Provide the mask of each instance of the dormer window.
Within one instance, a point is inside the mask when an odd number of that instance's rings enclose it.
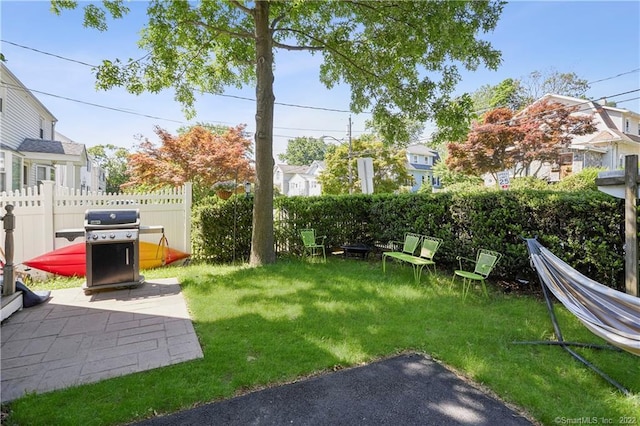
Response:
[[[44,118],[40,117],[40,124],[39,135],[40,139],[44,139]]]
[[[412,158],[412,162],[416,164],[418,163],[418,157],[417,155],[413,155]]]
[[[628,119],[626,119],[625,122],[625,133],[629,133],[630,129],[630,123]]]

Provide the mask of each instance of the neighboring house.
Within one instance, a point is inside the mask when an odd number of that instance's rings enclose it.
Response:
[[[302,166],[279,164],[274,167],[274,186],[279,190],[282,195],[291,196],[310,196],[321,195],[321,185],[318,179],[321,172],[325,169],[324,162],[320,161],[314,161],[310,166]]]
[[[589,115],[593,114],[596,131],[592,134],[573,137],[571,144],[560,155],[557,162],[542,165],[537,176],[552,182],[556,182],[567,176],[578,172],[587,167],[600,167],[610,170],[618,169],[624,167],[625,156],[633,154],[640,155],[640,114],[629,110],[606,105],[606,98],[598,102],[583,99],[553,94],[546,94],[536,102],[545,100],[561,103],[568,106],[580,106],[574,114]],[[496,185],[494,179],[489,175],[485,175],[485,185],[490,186]],[[531,164],[530,170],[536,170],[539,164]]]
[[[433,175],[433,167],[439,159],[439,155],[436,151],[429,148],[423,144],[413,144],[406,147],[407,163],[407,171],[412,177],[411,188],[411,192],[417,192],[424,184],[436,188],[440,186],[439,178]]]
[[[34,186],[44,180],[55,180],[65,186],[79,189],[81,185],[81,168],[87,166],[88,158],[85,146],[71,141],[53,140],[56,136],[55,129],[57,119],[7,68],[4,63],[0,63],[0,192],[16,190]]]
[[[587,167],[600,167],[611,170],[623,168],[625,155],[640,154],[640,114],[629,110],[606,105],[606,99],[598,102],[560,95],[546,94],[536,102],[546,100],[563,104],[569,106],[579,106],[578,110],[573,114],[593,115],[597,130],[592,134],[573,137],[570,146],[562,152],[557,162],[542,165],[538,177],[547,179],[551,182],[556,182],[567,176],[578,172]],[[532,165],[531,170],[535,169],[538,165]]]
[[[99,192],[104,192],[106,189],[106,173],[97,163],[90,154],[87,154],[88,161],[86,165],[80,169],[80,187],[78,187],[84,191]],[[55,180],[57,185],[64,186],[70,186],[65,184],[66,168],[58,165],[56,168],[56,172]],[[55,134],[55,139],[64,142],[79,145],[69,138],[62,134],[56,131]]]
[[[579,110],[574,114],[593,114],[597,130],[593,134],[574,137],[570,146],[553,167],[550,173],[551,180],[558,180],[569,174],[578,172],[586,167],[601,167],[612,170],[624,167],[624,156],[634,154],[640,154],[640,114],[621,108],[606,106],[606,99],[600,102],[588,101],[581,99],[558,95],[548,94],[541,98],[571,106],[579,105]]]
[[[322,194],[322,186],[319,180],[319,176],[326,168],[323,161],[315,161],[309,166],[293,166],[280,164],[274,167],[274,184],[284,196],[318,196]],[[406,148],[407,161],[406,166],[408,172],[412,178],[410,183],[412,192],[418,191],[423,184],[436,188],[440,186],[439,178],[433,175],[433,166],[439,159],[438,153],[423,144],[413,144]]]

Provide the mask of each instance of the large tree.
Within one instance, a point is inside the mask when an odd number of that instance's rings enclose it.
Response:
[[[186,182],[193,182],[194,199],[198,200],[209,191],[215,183],[229,180],[244,181],[253,179],[253,170],[246,155],[251,145],[251,140],[244,136],[244,126],[229,128],[223,134],[216,134],[201,126],[194,126],[184,133],[175,136],[156,126],[155,131],[161,142],[159,147],[147,139],[140,144],[139,151],[129,156],[129,166],[130,180],[125,186],[144,186],[154,188],[169,186],[173,187],[182,185]]]
[[[344,82],[351,87],[351,110],[355,113],[370,110],[384,137],[391,139],[408,119],[425,122],[439,113],[432,108],[440,99],[447,98],[460,78],[458,65],[472,70],[483,64],[496,69],[501,56],[489,43],[478,38],[479,33],[494,30],[503,6],[502,1],[413,1],[379,2],[355,0],[349,1],[256,1],[228,0],[195,2],[154,0],[148,4],[148,25],[142,30],[139,46],[149,52],[142,59],[125,61],[104,61],[97,73],[98,87],[106,89],[122,85],[135,94],[174,86],[177,100],[184,104],[187,112],[193,113],[196,90],[220,94],[226,86],[256,85],[256,126],[255,131],[256,183],[250,263],[256,265],[275,262],[273,223],[273,177],[274,51],[279,50],[302,51],[321,54],[325,61],[320,67],[320,80],[329,88]],[[85,25],[106,31],[106,14],[119,18],[129,11],[120,0],[104,0],[102,9],[94,4],[85,6]],[[78,6],[74,0],[52,0],[54,12]]]
[[[327,148],[326,142],[320,138],[306,137],[297,137],[288,141],[286,152],[279,155],[279,159],[290,165],[309,165],[314,161],[321,161],[324,159]]]

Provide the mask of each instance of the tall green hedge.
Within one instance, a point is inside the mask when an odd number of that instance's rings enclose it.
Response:
[[[228,263],[238,261],[248,261],[250,252],[253,199],[235,195],[228,200],[222,200],[216,197],[211,197],[204,200],[195,207],[192,212],[192,258],[197,261],[205,261],[211,263]]]
[[[507,280],[533,277],[526,246],[520,237],[536,237],[548,248],[584,274],[608,286],[622,290],[624,269],[624,220],[623,201],[595,191],[569,192],[521,190],[466,193],[353,195],[313,197],[282,197],[275,200],[275,227],[277,253],[301,254],[300,228],[314,228],[318,235],[326,235],[328,248],[336,248],[346,243],[386,244],[390,240],[401,240],[407,231],[443,238],[444,244],[436,257],[439,267],[452,269],[457,265],[456,256],[474,257],[477,248],[488,248],[505,254],[493,274]],[[218,262],[248,259],[251,231],[251,199],[238,198],[198,207],[194,212],[193,253],[195,258]]]

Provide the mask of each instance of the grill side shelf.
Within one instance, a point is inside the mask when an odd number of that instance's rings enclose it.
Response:
[[[164,226],[162,225],[153,225],[149,226],[140,226],[139,228],[140,234],[160,233],[164,233]]]
[[[69,241],[73,241],[77,238],[85,236],[85,232],[84,228],[77,228],[75,229],[66,229],[60,230],[55,232],[55,237],[58,238],[65,238]]]

